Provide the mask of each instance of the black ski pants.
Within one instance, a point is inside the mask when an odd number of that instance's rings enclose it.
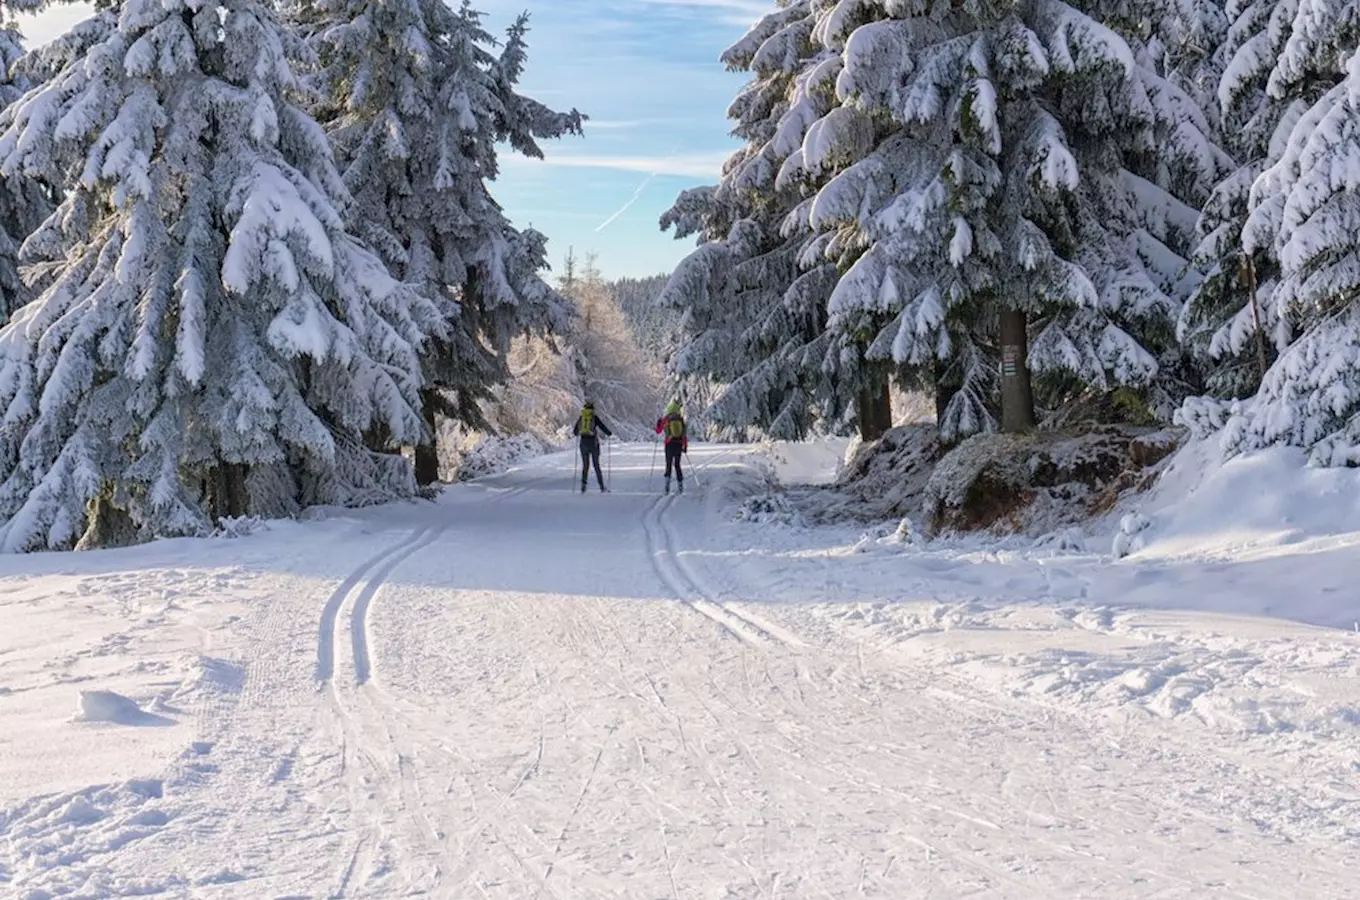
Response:
[[[664,452],[665,458],[665,478],[669,479],[672,474],[672,467],[674,467],[675,474],[678,482],[683,482],[684,476],[682,468],[683,442],[678,440],[666,443]]]
[[[594,469],[600,488],[605,487],[600,461],[601,450],[598,438],[581,439],[579,446],[582,459],[582,471],[581,482],[583,487],[587,484],[591,463],[593,462]]]

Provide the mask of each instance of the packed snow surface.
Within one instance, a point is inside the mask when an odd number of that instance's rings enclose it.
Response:
[[[574,449],[447,489],[438,501],[317,514],[208,540],[165,541],[129,550],[0,558],[0,897],[198,897],[703,898],[1355,898],[1360,850],[1360,542],[1354,472],[1310,473],[1297,457],[1268,454],[1217,467],[1189,450],[1147,504],[1121,559],[1096,532],[1026,545],[985,540],[927,541],[888,522],[880,534],[736,516],[781,471],[826,479],[844,448],[692,446],[685,494],[661,495],[650,444],[616,444],[607,458],[613,492],[579,494]]]

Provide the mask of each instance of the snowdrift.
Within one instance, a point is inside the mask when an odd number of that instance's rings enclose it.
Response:
[[[1288,552],[1304,552],[1360,543],[1360,469],[1309,467],[1305,450],[1288,447],[1275,447],[1224,460],[1214,439],[1195,441],[1173,456],[1155,487],[1138,506],[1138,513],[1147,519],[1141,549],[1135,554],[1142,559],[1163,559],[1276,555]]]

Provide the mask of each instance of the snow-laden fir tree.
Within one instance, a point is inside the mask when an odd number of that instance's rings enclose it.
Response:
[[[837,429],[852,415],[871,374],[860,358],[839,348],[827,330],[827,301],[838,276],[834,264],[822,258],[814,234],[801,224],[812,195],[802,184],[779,181],[779,172],[802,138],[798,128],[823,114],[820,96],[809,86],[825,56],[813,43],[816,18],[813,0],[796,0],[765,17],[722,56],[729,69],[753,73],[727,113],[736,123],[732,133],[747,143],[728,160],[719,185],[685,191],[662,219],[662,228],[674,228],[678,238],[697,234],[701,245],[677,266],[660,301],[682,312],[684,339],[670,366],[677,379],[713,379],[722,386],[708,413],[715,426],[738,436],[750,428],[774,437],[797,438],[818,427]],[[860,414],[861,426],[881,420],[881,416]]]
[[[829,235],[826,247],[847,270],[831,300],[834,330],[850,339],[870,341],[869,357],[890,358],[942,393],[939,424],[946,439],[992,428],[999,367],[1009,428],[1033,427],[1033,403],[1025,365],[1057,387],[1065,383],[1106,390],[1122,385],[1144,389],[1169,416],[1173,403],[1160,397],[1158,379],[1177,358],[1172,326],[1190,286],[1184,269],[1197,213],[1192,200],[1207,193],[1226,162],[1196,101],[1170,77],[1168,54],[1149,34],[1123,36],[1101,22],[1131,6],[1088,2],[974,2],[946,5],[866,1],[823,4],[815,35],[836,57],[822,77],[834,86],[834,107],[806,129],[802,149],[787,171],[789,178],[832,175],[811,204],[811,226]]]
[[[1220,185],[1214,219],[1206,213],[1204,255],[1226,261],[1225,274],[1236,264],[1242,277],[1217,294],[1197,298],[1186,333],[1206,335],[1209,355],[1242,374],[1245,358],[1270,369],[1261,379],[1258,367],[1227,381],[1218,396],[1245,397],[1259,384],[1258,396],[1231,406],[1203,400],[1186,406],[1185,419],[1204,432],[1228,424],[1222,439],[1229,454],[1282,442],[1309,448],[1315,465],[1354,465],[1357,459],[1355,332],[1352,305],[1360,280],[1355,276],[1356,156],[1355,54],[1360,45],[1360,13],[1353,4],[1334,4],[1309,0],[1244,0],[1232,5],[1231,56],[1218,90],[1226,131],[1235,136],[1242,167]]]
[[[0,326],[7,321],[11,313],[30,298],[28,286],[24,284],[19,271],[19,248],[23,241],[52,210],[51,193],[40,180],[29,177],[0,177]],[[18,66],[23,55],[22,37],[15,24],[0,19],[0,108],[7,107],[18,99],[29,85],[29,80]]]
[[[380,424],[402,441],[421,442],[419,345],[443,323],[435,304],[393,281],[378,258],[345,231],[342,212],[349,199],[320,126],[291,99],[298,86],[287,59],[294,39],[265,4],[246,0],[131,0],[121,5],[116,28],[0,117],[0,175],[45,177],[63,190],[62,203],[24,245],[24,258],[49,269],[49,286],[0,333],[0,437],[14,453],[0,457],[0,545],[7,550],[69,547],[86,531],[121,516],[142,535],[195,533],[222,516],[286,514],[311,503],[356,504],[409,494],[415,489],[409,466],[400,457],[367,451],[361,435]]]
[[[433,342],[424,355],[427,389],[423,394],[423,412],[432,434],[436,411],[475,427],[484,426],[479,405],[508,376],[503,357],[513,335],[563,329],[569,319],[569,306],[540,276],[546,265],[543,235],[513,228],[487,188],[498,172],[497,143],[504,140],[520,153],[541,158],[538,140],[581,132],[582,116],[575,111],[560,114],[516,92],[525,62],[527,18],[516,20],[498,54],[490,52],[494,42],[467,1],[456,11],[442,0],[323,0],[293,6],[318,60],[322,101],[317,113],[333,143],[345,182],[355,200],[350,212],[355,229],[376,248],[394,275],[432,296],[445,298],[454,312],[448,340]],[[437,478],[437,460],[430,446],[417,447],[417,478],[425,484]]]
[[[1236,168],[1220,181],[1205,204],[1199,225],[1200,241],[1194,256],[1205,277],[1183,310],[1178,325],[1178,338],[1206,369],[1206,387],[1210,395],[1227,399],[1254,395],[1267,367],[1288,344],[1294,334],[1287,313],[1273,304],[1279,267],[1268,247],[1249,255],[1242,251],[1242,230],[1248,214],[1250,186],[1282,154],[1284,137],[1301,112],[1339,79],[1334,64],[1325,72],[1312,72],[1293,93],[1266,90],[1290,32],[1290,24],[1298,4],[1292,0],[1229,0],[1224,15],[1230,21],[1219,48],[1220,66],[1213,105],[1219,120],[1223,143],[1237,162]]]
[[[1230,453],[1281,443],[1310,448],[1310,461],[1319,465],[1360,465],[1360,245],[1355,238],[1360,231],[1360,12],[1302,0],[1290,34],[1267,88],[1277,94],[1299,88],[1295,78],[1343,59],[1345,79],[1329,89],[1291,124],[1278,159],[1263,172],[1251,189],[1249,217],[1242,236],[1245,254],[1269,253],[1279,264],[1279,282],[1273,285],[1270,307],[1296,324],[1300,336],[1282,352],[1268,372],[1256,397],[1242,404],[1227,422],[1222,443]]]

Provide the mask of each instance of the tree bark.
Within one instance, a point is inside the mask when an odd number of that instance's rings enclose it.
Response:
[[[1266,345],[1257,296],[1258,290],[1258,283],[1254,264],[1254,260],[1250,254],[1244,253],[1242,258],[1241,277],[1242,282],[1248,293],[1250,304],[1255,335],[1260,381],[1264,381],[1268,368]]]
[[[1002,431],[1008,433],[1023,433],[1033,431],[1036,425],[1030,372],[1027,363],[1027,313],[1023,310],[1004,308],[1000,314],[1001,383]]]
[[[891,398],[887,380],[879,376],[874,376],[872,383],[859,391],[857,401],[857,409],[860,437],[865,443],[879,440],[892,426]]]
[[[249,495],[246,480],[249,473],[248,464],[220,462],[206,474],[204,485],[208,510],[211,519],[215,522],[227,517],[238,518],[250,513]]]
[[[431,388],[421,390],[421,410],[428,433],[427,439],[414,447],[414,473],[418,485],[422,487],[437,483],[439,479],[439,461],[437,447],[435,413],[440,404],[436,390]]]

